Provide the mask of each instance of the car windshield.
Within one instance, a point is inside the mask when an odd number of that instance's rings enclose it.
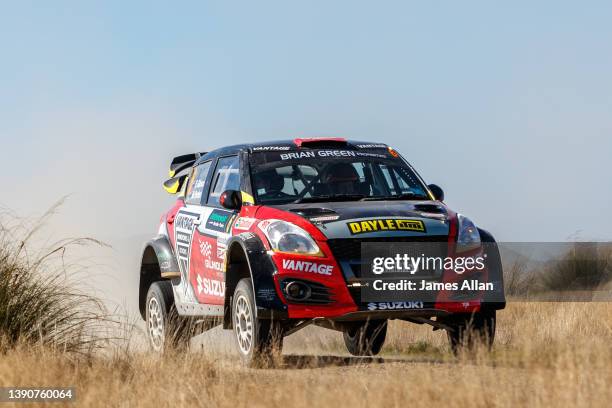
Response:
[[[269,205],[307,202],[385,200],[403,199],[425,200],[429,199],[426,187],[408,164],[395,154],[380,149],[373,152],[354,150],[318,149],[272,152],[258,152],[250,155],[251,174],[256,203]]]

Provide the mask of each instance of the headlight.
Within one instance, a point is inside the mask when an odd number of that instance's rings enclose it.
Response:
[[[476,249],[481,245],[481,241],[479,232],[474,223],[468,218],[464,216],[459,214],[458,217],[458,231],[456,252],[464,252],[470,250]]]
[[[308,233],[301,228],[291,223],[280,220],[273,220],[271,221],[264,221],[259,224],[260,229],[264,232],[273,250],[279,252],[299,254],[304,255],[323,256],[318,246]]]

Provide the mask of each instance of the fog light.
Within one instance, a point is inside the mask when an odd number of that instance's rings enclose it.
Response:
[[[309,298],[311,294],[311,289],[306,285],[301,282],[293,281],[286,284],[285,291],[288,297],[292,300],[296,300],[300,301],[305,300]]]

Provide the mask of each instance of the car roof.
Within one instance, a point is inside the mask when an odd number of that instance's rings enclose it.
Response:
[[[295,141],[303,139],[288,139],[284,140],[280,140],[252,143],[238,144],[219,148],[211,151],[200,157],[195,164],[197,165],[203,162],[219,157],[238,154],[243,151],[247,151],[251,152],[256,151],[261,151],[272,150],[276,147],[283,147],[291,149],[300,149]],[[352,140],[346,140],[348,148],[387,148],[386,143],[376,142],[368,142]],[[324,140],[327,138],[323,138],[320,140]]]

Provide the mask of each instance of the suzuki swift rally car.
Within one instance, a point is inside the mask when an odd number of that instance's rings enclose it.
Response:
[[[157,235],[145,245],[140,271],[139,304],[141,314],[146,321],[149,340],[154,350],[162,351],[168,347],[185,346],[193,335],[219,324],[233,331],[239,353],[248,364],[265,359],[281,349],[283,337],[312,324],[343,332],[346,348],[354,355],[373,355],[379,352],[385,340],[388,319],[398,319],[446,330],[453,351],[477,334],[491,343],[494,338],[496,311],[504,307],[503,289],[500,297],[501,268],[499,253],[491,235],[446,206],[442,189],[434,184],[428,185],[399,153],[384,144],[349,141],[338,138],[318,138],[233,146],[206,153],[198,153],[177,157],[171,162],[170,179],[163,184],[167,191],[179,195],[174,205],[162,216]],[[363,274],[362,244],[369,243],[388,245],[396,243],[443,242],[450,260],[460,251],[485,252],[486,267],[477,270],[478,278],[497,283],[497,297],[491,298],[479,289],[464,291],[442,290],[426,299],[382,295],[377,300],[362,298],[364,288],[371,288],[372,281]],[[460,276],[443,269],[434,279],[441,282],[456,280]],[[474,272],[469,270],[461,273],[461,279],[467,279]]]

